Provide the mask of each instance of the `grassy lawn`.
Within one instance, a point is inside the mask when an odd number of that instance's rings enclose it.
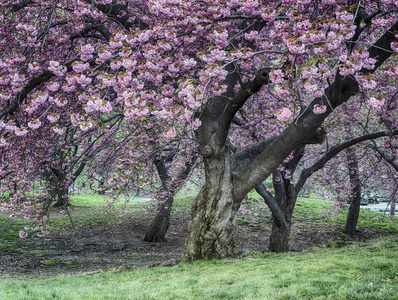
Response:
[[[165,267],[148,268],[119,273],[108,272],[94,275],[62,276],[47,279],[17,278],[3,277],[0,283],[0,299],[147,299],[398,299],[398,240],[395,236],[366,243],[361,243],[341,248],[327,248],[301,253],[276,254],[268,253],[256,258],[246,257],[239,260],[225,260],[195,263],[191,265],[181,265],[169,268]]]
[[[350,243],[344,244],[330,243],[328,247],[307,250],[303,252],[280,254],[251,252],[238,259],[203,262],[173,267],[138,268],[118,273],[109,271],[93,275],[86,273],[79,275],[44,278],[23,275],[16,277],[0,276],[0,299],[124,299],[398,299],[398,238],[391,236],[363,243]],[[123,218],[130,218],[131,214],[144,213],[145,204],[125,205],[121,203],[117,205],[116,209],[108,210],[101,196],[95,195],[72,196],[72,206],[70,210],[75,227],[82,228],[99,225],[112,225],[123,222]],[[295,220],[309,226],[343,226],[347,210],[342,210],[333,218],[322,213],[330,209],[331,202],[299,197],[294,215]],[[11,220],[3,213],[0,217],[0,251],[7,255],[18,252],[20,257],[29,253],[30,245],[27,240],[19,239],[18,232],[31,221],[18,218]],[[365,210],[361,210],[358,227],[376,230],[385,233],[398,235],[398,222],[386,215]],[[259,214],[238,215],[238,219],[253,227],[266,225],[264,216],[271,214],[258,198],[254,196],[241,206],[245,209]],[[68,216],[55,212],[50,219],[50,231],[69,233],[71,227]],[[177,195],[173,212],[177,213],[190,206],[192,198],[185,195]],[[42,248],[47,250],[48,246],[43,242]]]

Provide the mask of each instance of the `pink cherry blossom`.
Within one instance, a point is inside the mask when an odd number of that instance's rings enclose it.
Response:
[[[318,91],[318,88],[316,84],[314,84],[310,81],[306,81],[304,84],[305,91],[306,89],[307,91],[312,93],[316,91],[317,89]]]
[[[60,86],[61,85],[57,82],[52,82],[54,83],[49,84],[47,87],[48,90],[52,92],[55,92],[59,90]]]
[[[66,130],[65,128],[61,128],[53,126],[52,129],[56,134],[60,135],[64,134]]]
[[[93,128],[93,123],[89,121],[84,121],[82,122],[81,122],[79,126],[82,131],[87,131],[92,128]]]
[[[28,132],[29,131],[24,128],[16,128],[14,131],[15,135],[18,136],[25,136]]]
[[[374,109],[378,111],[382,108],[384,104],[384,100],[382,99],[380,100],[374,97],[372,97],[368,100],[368,104]]]
[[[47,119],[51,122],[49,123],[53,123],[57,122],[60,117],[58,114],[55,114],[51,113],[47,115]]]
[[[32,119],[29,123],[28,121],[28,127],[34,130],[38,129],[41,125],[42,124],[40,120],[36,119]]]
[[[112,106],[110,102],[108,101],[102,101],[102,102],[101,106],[99,110],[104,113],[110,113],[112,110]]]
[[[63,66],[57,61],[50,61],[49,64],[48,70],[52,72],[57,76],[63,76],[65,74],[66,70],[67,69]]]
[[[270,76],[271,81],[276,84],[279,84],[283,83],[284,79],[284,75],[282,70],[280,69],[275,69],[271,71]]]
[[[291,117],[292,113],[288,108],[284,107],[284,108],[281,109],[283,110],[278,111],[276,116],[278,120],[283,122],[288,120]]]
[[[177,133],[178,132],[174,129],[176,128],[172,128],[170,129],[164,133],[164,137],[168,139],[174,139],[176,137]]]
[[[72,69],[77,73],[82,73],[89,68],[89,64],[87,63],[76,63],[72,65]]]
[[[5,140],[7,139],[1,138],[0,139],[0,147],[4,147],[8,145],[10,144]]]
[[[315,104],[313,108],[313,112],[316,114],[321,114],[325,113],[327,108],[326,105],[323,105]]]

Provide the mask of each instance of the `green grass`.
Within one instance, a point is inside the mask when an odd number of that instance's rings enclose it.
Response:
[[[107,206],[107,203],[105,199],[106,199],[104,195],[94,194],[79,194],[71,196],[71,203],[72,205],[81,206],[86,206],[90,207],[95,206]],[[134,196],[130,199],[128,199],[124,196],[119,196],[117,200],[113,205],[117,207],[125,205],[127,200],[132,201],[134,201]]]
[[[398,299],[398,237],[388,237],[364,244],[351,243],[341,248],[331,243],[328,248],[309,250],[304,253],[273,254],[269,253],[263,254],[259,252],[247,253],[239,260],[223,260],[197,263],[169,268],[156,268],[136,269],[128,272],[116,273],[108,272],[96,275],[62,276],[47,278],[20,277],[14,278],[0,275],[0,299],[150,299]],[[129,213],[141,213],[139,209],[132,208],[142,206],[131,205],[108,211],[104,208],[99,208],[98,204],[104,203],[102,197],[97,195],[82,195],[72,197],[72,206],[70,210],[76,227],[85,227],[106,224],[112,225],[124,220],[118,216],[123,211],[126,217],[130,217]],[[340,212],[335,219],[323,216],[319,211],[330,209],[330,202],[315,199],[299,198],[294,214],[296,219],[314,224],[343,224],[347,211]],[[25,249],[20,255],[26,255],[27,240],[19,240],[18,231],[31,222],[23,219],[10,219],[3,213],[0,219],[0,252],[11,253],[17,244]],[[383,214],[362,210],[360,215],[359,226],[391,233],[398,233],[398,222]],[[50,229],[71,230],[68,216],[55,214],[50,220]],[[192,197],[179,194],[174,203],[176,210],[186,209],[192,201]],[[263,214],[267,209],[263,207],[259,216],[250,220],[254,227],[264,223]],[[254,208],[260,207],[260,200],[250,200],[245,205]],[[48,258],[43,264],[50,267],[56,262]],[[134,252],[129,259],[136,259]],[[66,258],[64,264],[71,264]]]
[[[169,268],[161,267],[141,269],[115,274],[110,272],[95,275],[61,276],[47,279],[3,277],[0,283],[0,299],[110,299],[398,299],[398,260],[395,255],[398,251],[398,238],[390,237],[363,244],[357,244],[342,248],[328,248],[320,249],[315,252],[278,254],[266,254],[261,258],[249,258],[238,260],[223,260],[197,263]]]
[[[72,205],[68,210],[71,216],[73,222],[73,226],[65,210],[66,209],[54,209],[48,222],[50,234],[53,231],[68,233],[72,231],[74,225],[77,228],[94,226],[99,225],[113,225],[123,222],[133,214],[142,213],[146,207],[151,208],[151,203],[138,203],[126,204],[126,199],[122,196],[120,201],[115,203],[112,209],[108,208],[104,196],[96,194],[81,194],[71,196]],[[23,245],[25,241],[20,239],[19,232],[26,226],[36,225],[33,220],[25,220],[21,218],[10,219],[8,215],[12,213],[0,212],[0,251],[12,247],[17,243]],[[187,197],[180,193],[174,202],[174,206],[173,211],[178,212],[191,206],[193,196]],[[59,214],[59,210],[64,211],[64,214]]]

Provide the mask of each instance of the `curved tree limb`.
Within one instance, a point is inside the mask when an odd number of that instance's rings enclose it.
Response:
[[[386,131],[381,131],[375,133],[364,135],[360,137],[349,140],[333,147],[328,151],[327,151],[323,157],[316,162],[310,167],[303,170],[297,183],[296,184],[296,190],[299,192],[304,185],[306,181],[311,175],[319,170],[329,161],[339,153],[345,149],[364,141],[371,140],[382,137],[387,136]],[[398,135],[398,129],[391,134]]]

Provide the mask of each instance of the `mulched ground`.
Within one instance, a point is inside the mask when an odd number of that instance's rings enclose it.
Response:
[[[180,256],[187,233],[189,210],[173,213],[166,243],[149,243],[143,242],[143,237],[153,217],[148,214],[138,214],[120,224],[112,225],[98,225],[87,228],[79,228],[72,232],[64,232],[54,233],[43,238],[30,238],[24,241],[23,246],[15,246],[14,248],[0,249],[0,274],[5,275],[28,275],[51,276],[63,274],[93,274],[105,271],[120,271],[137,267],[143,267],[173,264],[177,262]],[[380,233],[363,230],[351,238],[341,234],[339,226],[335,225],[322,226],[301,221],[296,221],[292,229],[290,245],[292,251],[302,251],[311,247],[318,247],[334,243],[334,246],[347,243],[353,240],[362,241],[378,237]],[[240,255],[250,255],[253,251],[260,252],[267,251],[271,228],[269,215],[262,219],[262,223],[255,222],[237,225],[235,231],[235,239],[237,250]]]

